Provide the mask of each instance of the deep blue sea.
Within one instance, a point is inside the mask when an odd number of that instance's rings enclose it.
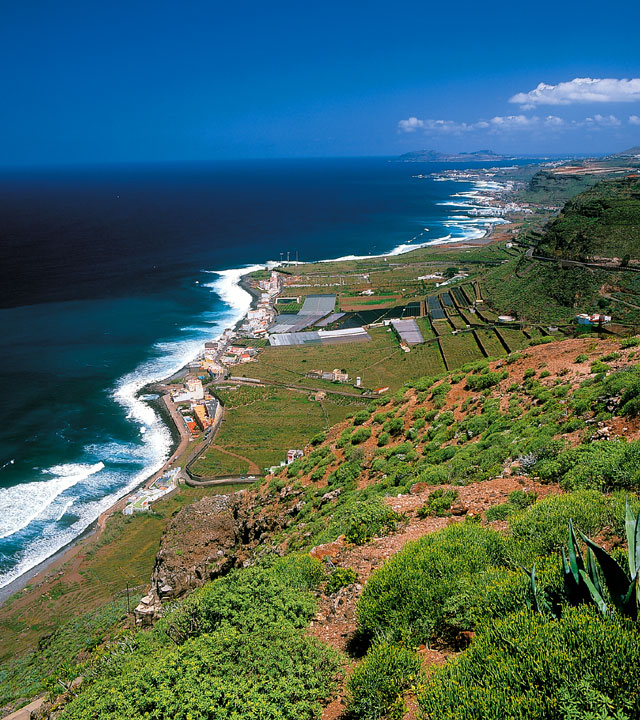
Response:
[[[166,376],[196,354],[205,340],[215,337],[247,311],[249,296],[235,284],[242,267],[297,254],[301,261],[390,252],[440,238],[480,237],[489,219],[464,214],[478,188],[469,182],[439,182],[412,177],[455,166],[388,162],[385,158],[328,160],[254,161],[209,165],[126,166],[86,169],[0,171],[0,320],[2,331],[0,382],[0,588],[77,537],[104,509],[162,465],[171,448],[171,434],[151,409],[135,395],[146,382]]]

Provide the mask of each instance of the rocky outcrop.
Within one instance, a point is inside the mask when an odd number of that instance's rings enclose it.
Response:
[[[258,545],[266,544],[271,534],[292,522],[291,513],[286,512],[261,514],[254,511],[255,498],[248,490],[226,495],[208,496],[180,510],[171,520],[162,537],[160,549],[157,553],[149,591],[141,600],[134,612],[137,625],[149,625],[161,615],[163,603],[182,598],[195,589],[237,567],[249,564]],[[290,502],[295,499],[293,493]]]
[[[136,623],[143,625],[148,624],[159,616],[163,602],[181,598],[195,588],[227,572],[237,564],[239,559],[237,551],[242,541],[245,522],[242,499],[240,494],[209,496],[184,508],[173,517],[163,535],[160,549],[156,557],[150,589],[135,610]]]

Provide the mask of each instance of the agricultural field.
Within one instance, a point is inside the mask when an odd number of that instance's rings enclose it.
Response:
[[[481,351],[471,332],[465,332],[454,335],[447,335],[440,338],[441,347],[446,358],[449,369],[452,370],[465,364],[484,358]]]
[[[450,321],[452,322],[456,329],[466,329],[467,323],[459,313],[453,309],[449,309],[447,314]]]
[[[364,387],[370,387],[376,383],[373,377],[369,378],[369,368],[391,357],[393,353],[399,351],[399,345],[394,334],[385,327],[370,329],[371,342],[330,345],[317,345],[282,347],[267,347],[260,355],[258,361],[247,367],[238,368],[237,375],[262,379],[267,381],[336,390],[344,390],[348,392],[357,392],[349,385],[341,386],[327,381],[313,380],[306,377],[306,373],[318,369],[329,371],[338,368],[347,372],[354,382],[356,377],[361,376]]]
[[[355,410],[349,404],[332,404],[330,400],[324,403],[327,407],[331,405],[331,412],[324,411],[321,403],[311,400],[306,393],[280,388],[249,404],[225,410],[225,418],[215,439],[216,444],[225,450],[255,463],[262,469],[278,463],[283,460],[289,448],[303,448],[314,435],[324,430],[328,424],[337,422]],[[201,466],[197,462],[193,468],[194,472],[201,472]],[[219,459],[218,455],[213,455],[214,462]],[[206,457],[212,451],[206,451]]]
[[[197,460],[190,468],[194,474],[203,477],[221,477],[247,474],[250,469],[249,461],[218,449],[214,447],[209,447]]]
[[[500,334],[512,352],[519,350],[525,347],[529,344],[529,338],[526,337],[522,331],[511,328],[502,327],[497,330]]]
[[[428,317],[422,317],[420,318],[416,318],[416,322],[425,341],[427,341],[435,338],[436,336],[429,321]]]
[[[475,331],[484,349],[489,357],[500,357],[506,355],[506,352],[502,344],[493,329],[484,329],[482,328]]]

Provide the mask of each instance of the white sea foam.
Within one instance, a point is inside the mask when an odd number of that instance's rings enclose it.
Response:
[[[62,492],[76,485],[90,476],[103,470],[105,466],[102,462],[92,464],[71,464],[55,466],[46,471],[46,475],[53,475],[52,479],[19,484],[5,489],[0,489],[0,539],[8,537],[25,528],[45,511]]]
[[[70,508],[73,504],[77,498],[73,498],[69,499],[58,513],[55,519],[56,522],[60,521]]]

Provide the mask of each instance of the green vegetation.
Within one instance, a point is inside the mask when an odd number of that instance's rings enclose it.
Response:
[[[320,717],[322,699],[331,695],[339,667],[338,657],[333,651],[308,637],[301,631],[315,611],[315,601],[309,590],[316,587],[323,576],[322,564],[306,556],[290,556],[213,581],[195,592],[150,631],[122,635],[109,644],[98,659],[82,669],[86,679],[78,696],[67,705],[62,714],[63,718],[120,720],[124,717],[170,717],[185,720],[240,718],[284,720],[298,718],[311,719]]]
[[[403,693],[419,677],[421,669],[420,662],[416,655],[410,650],[394,643],[382,641],[373,646],[349,678],[347,687],[348,711],[347,717],[369,720],[376,720],[382,717],[400,720],[404,710]]]
[[[249,469],[249,461],[235,456],[217,448],[209,448],[198,459],[192,468],[194,474],[202,476],[212,476],[239,475],[246,474]]]
[[[584,191],[599,181],[599,177],[595,175],[584,174],[580,175],[561,174],[543,170],[535,174],[531,179],[526,190],[522,195],[522,199],[527,202],[536,202],[554,204],[562,204]]]
[[[426,504],[417,510],[418,517],[424,518],[433,515],[440,517],[450,515],[450,510],[453,503],[458,499],[458,492],[454,490],[435,489],[430,495]]]
[[[569,201],[560,214],[546,229],[538,247],[539,251],[550,256],[579,260],[586,260],[594,258],[617,258],[622,263],[622,258],[637,259],[640,255],[640,181],[635,177],[602,181]]]
[[[249,467],[247,461],[255,463],[260,469],[277,464],[283,459],[288,448],[303,448],[320,431],[344,418],[353,407],[339,397],[335,403],[330,395],[321,403],[309,399],[308,394],[282,388],[248,388],[242,387],[220,393],[226,403],[225,418],[214,442],[229,453],[219,452],[214,449],[207,450],[192,466],[193,473],[204,476],[245,473]],[[300,422],[301,417],[305,417],[305,423]]]
[[[638,629],[634,624],[616,617],[602,618],[595,611],[583,607],[567,610],[561,621],[551,621],[525,610],[485,623],[469,650],[434,673],[430,682],[425,683],[419,697],[419,704],[426,718],[456,720],[477,717],[540,720],[553,717],[574,718],[602,718],[606,720],[630,720],[640,714],[640,689],[634,681],[640,666],[640,647]]]
[[[345,568],[337,567],[331,574],[325,585],[325,592],[327,595],[331,595],[343,588],[354,584],[357,580],[357,573],[351,568]]]

